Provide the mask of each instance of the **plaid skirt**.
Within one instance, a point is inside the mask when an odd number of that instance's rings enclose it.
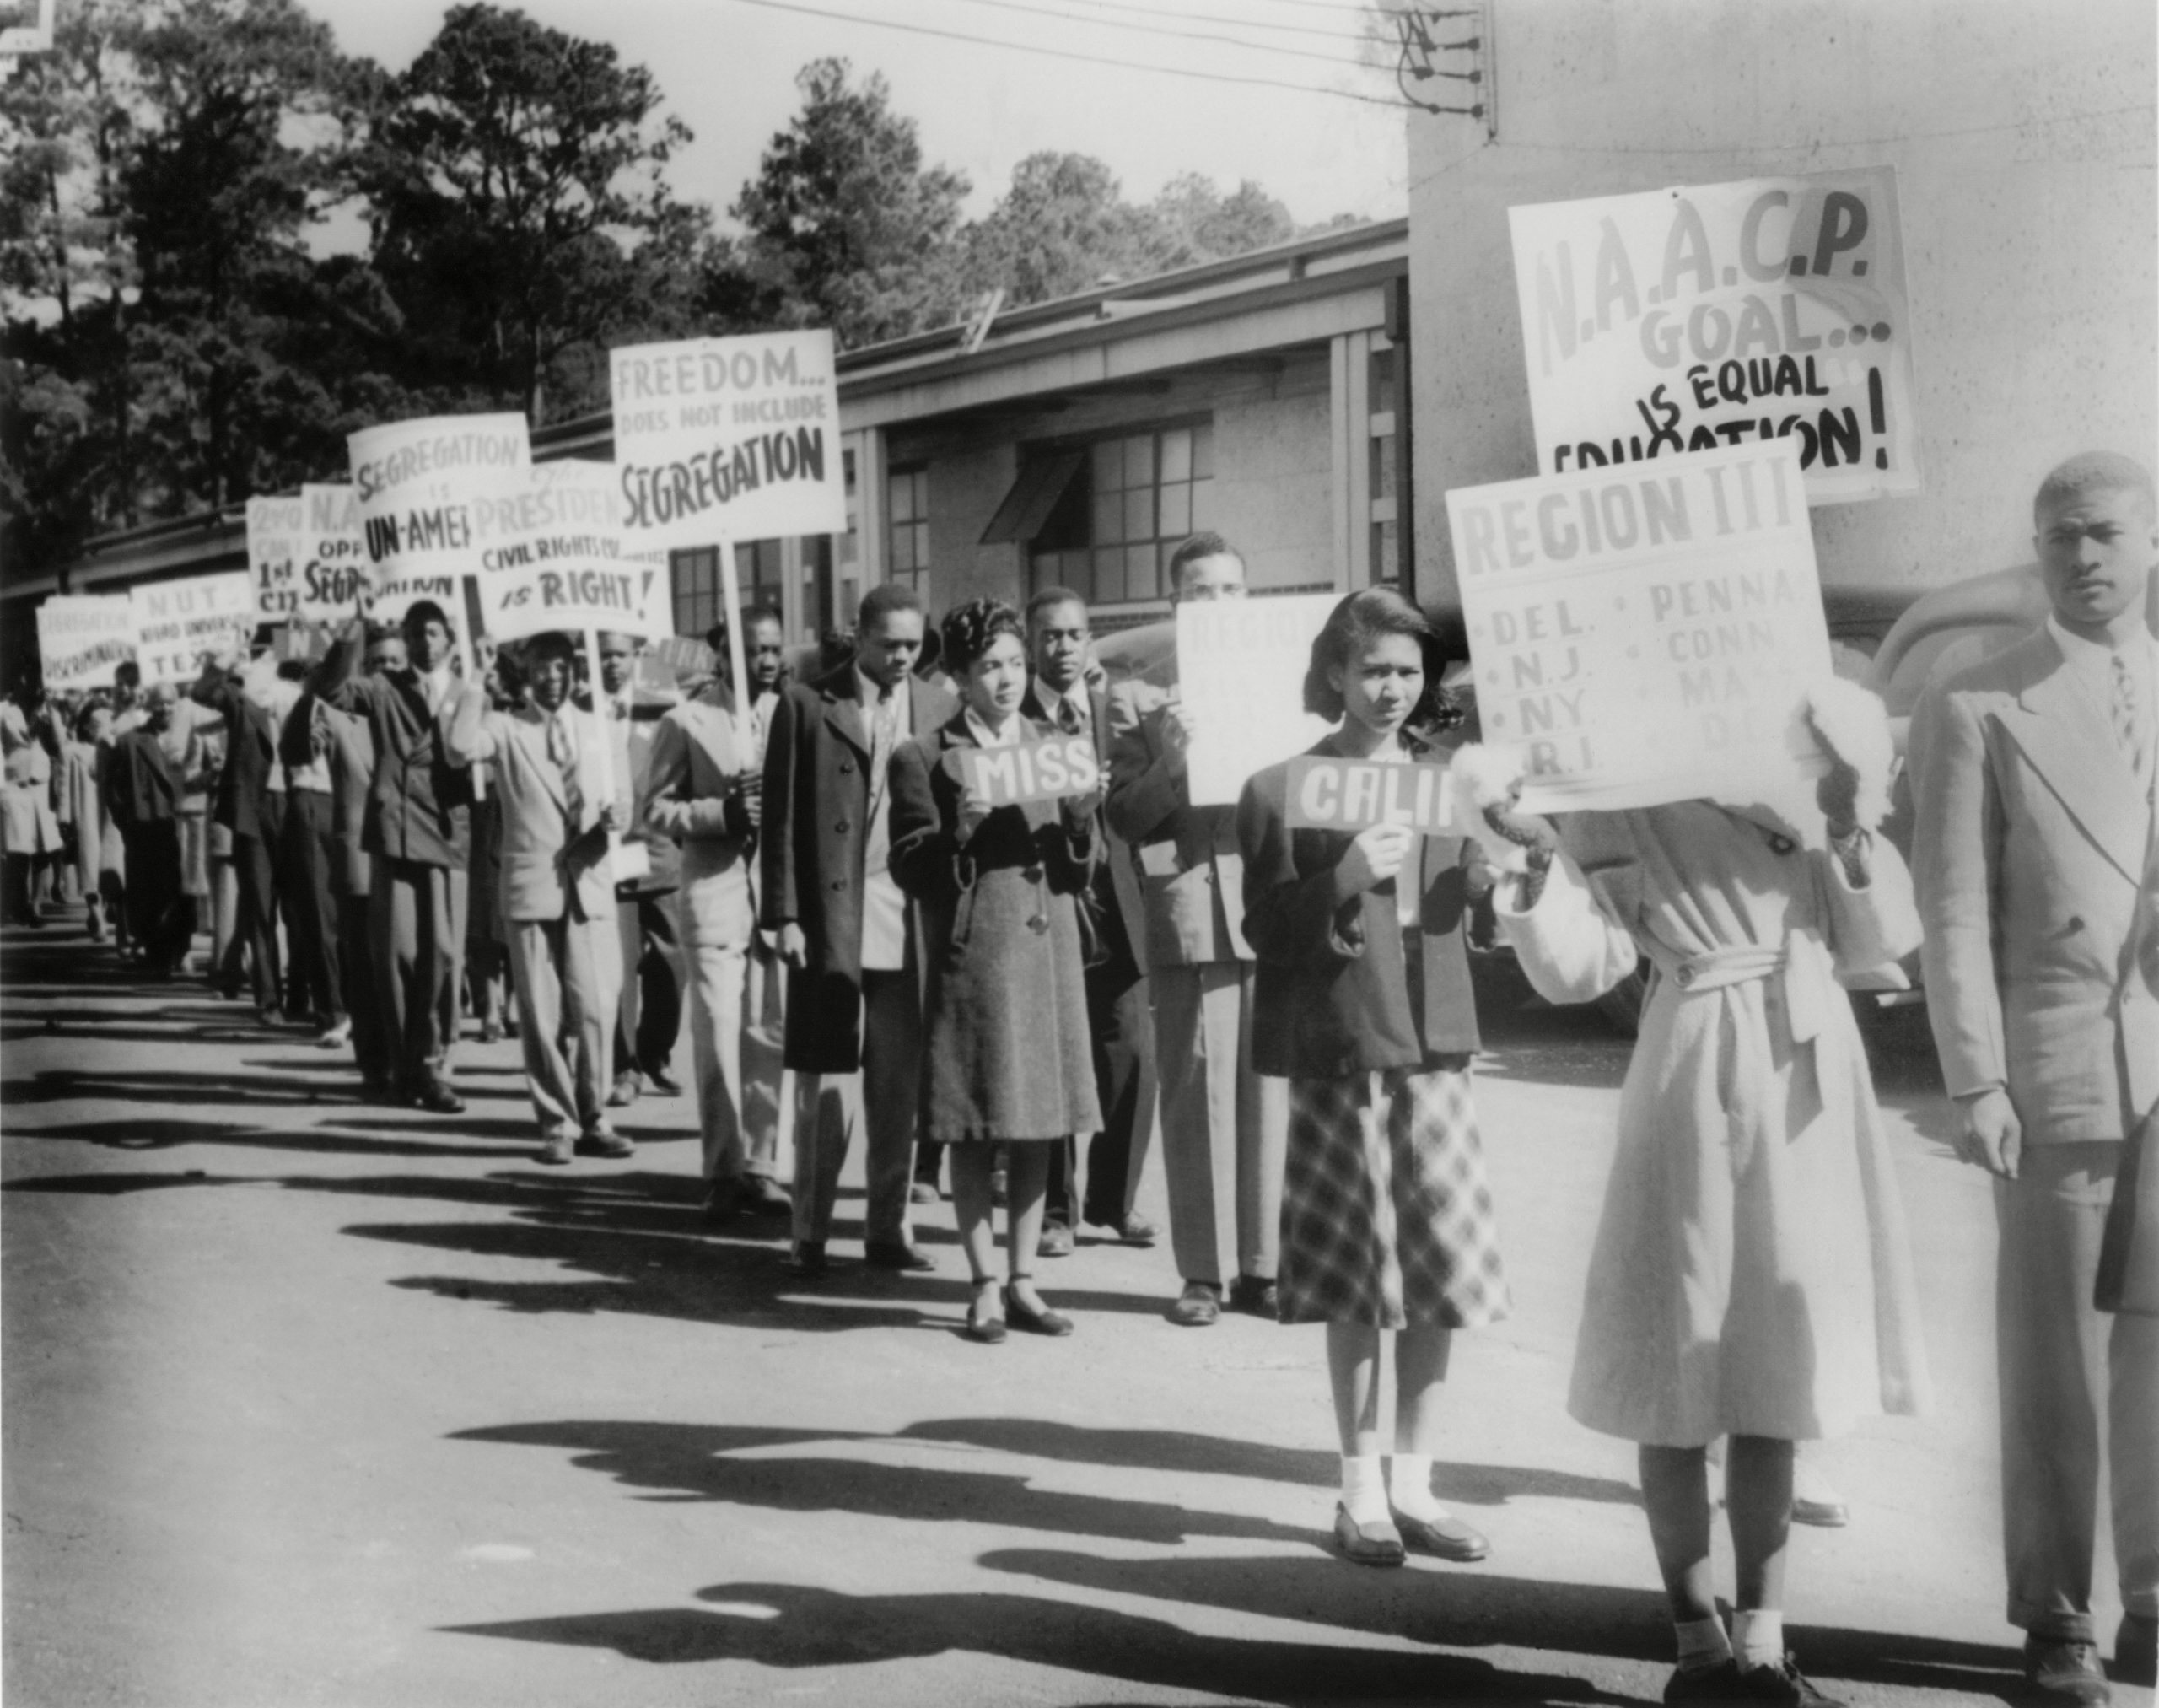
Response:
[[[1325,1321],[1368,1323],[1383,1328],[1476,1326],[1505,1318],[1511,1307],[1467,1072],[1437,1069],[1292,1080],[1278,1281],[1279,1320],[1285,1323]]]

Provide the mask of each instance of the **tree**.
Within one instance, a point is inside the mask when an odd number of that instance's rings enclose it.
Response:
[[[412,331],[407,371],[417,382],[467,387],[480,397],[522,407],[536,424],[545,417],[552,389],[567,385],[570,408],[593,407],[606,398],[604,346],[610,338],[686,328],[705,209],[675,200],[661,169],[692,133],[674,116],[656,117],[662,97],[649,70],[621,65],[614,48],[540,25],[521,13],[485,3],[453,7],[436,37],[408,69],[383,88],[361,180],[372,204],[374,264],[404,307]]]
[[[1103,162],[1081,154],[1045,151],[1031,155],[1015,167],[1011,187],[988,216],[969,227],[966,236],[966,279],[975,292],[1002,286],[1013,306],[1042,302],[1092,288],[1107,277],[1130,278],[1158,270],[1152,263],[1154,228],[1146,213],[1123,201],[1119,183]]]
[[[1169,180],[1149,210],[1155,227],[1154,258],[1160,271],[1230,257],[1290,240],[1300,234],[1287,208],[1251,180],[1243,180],[1231,195],[1223,197],[1211,180],[1200,174],[1184,174]]]
[[[850,87],[848,62],[830,57],[810,63],[796,78],[805,105],[788,129],[775,135],[730,213],[746,228],[740,240],[716,245],[708,253],[704,305],[769,325],[828,325],[843,348],[894,337],[950,321],[961,300],[948,262],[968,181],[948,168],[924,166],[915,123],[893,112],[881,75]]]

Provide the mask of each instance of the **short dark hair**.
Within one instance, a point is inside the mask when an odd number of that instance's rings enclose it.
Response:
[[[1031,628],[1041,612],[1063,604],[1075,604],[1086,610],[1086,601],[1078,591],[1064,586],[1053,586],[1038,590],[1029,601],[1025,609],[1025,615],[1027,624]]]
[[[768,604],[761,603],[745,607],[740,614],[746,638],[760,622],[770,622],[780,627],[784,638],[785,622],[781,612]],[[724,618],[710,626],[703,637],[704,644],[719,655],[724,656],[730,625]]]
[[[442,606],[433,600],[417,600],[406,610],[401,622],[401,629],[408,633],[417,627],[423,627],[429,622],[440,623],[447,632],[451,630],[450,620]]]
[[[1463,714],[1452,697],[1440,686],[1437,636],[1430,622],[1416,606],[1392,587],[1375,586],[1349,594],[1337,603],[1313,643],[1302,692],[1305,710],[1333,723],[1346,715],[1343,698],[1331,680],[1331,671],[1346,666],[1365,644],[1384,635],[1407,635],[1417,640],[1424,661],[1424,691],[1406,721],[1410,725],[1445,730],[1462,722]]]
[[[579,651],[579,646],[567,633],[558,631],[546,631],[533,635],[526,643],[525,648],[525,661],[528,670],[546,657],[562,657],[574,665]]]
[[[365,645],[370,647],[387,639],[404,640],[401,625],[384,622],[369,621],[366,630]]]
[[[2156,503],[2153,477],[2148,469],[2133,458],[2110,450],[2084,451],[2060,463],[2046,476],[2034,496],[2034,514],[2059,504],[2086,499],[2104,493],[2123,493],[2140,500],[2146,516],[2159,519],[2159,503]]]
[[[984,655],[998,636],[1009,633],[1025,647],[1026,632],[1020,615],[1009,602],[983,597],[966,602],[946,614],[941,626],[945,665],[956,676]]]
[[[136,660],[130,659],[119,661],[115,667],[115,687],[133,690],[141,687],[141,666]]]
[[[886,582],[871,588],[863,597],[859,606],[857,626],[858,632],[867,629],[891,612],[911,612],[921,616],[925,612],[922,601],[913,587],[904,583]]]
[[[1169,585],[1172,593],[1177,590],[1183,568],[1189,563],[1209,557],[1225,555],[1235,558],[1244,567],[1243,555],[1217,531],[1209,530],[1193,533],[1179,544],[1171,557],[1167,568]]]

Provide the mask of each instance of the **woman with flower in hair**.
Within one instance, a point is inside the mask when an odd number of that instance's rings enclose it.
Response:
[[[1252,1056],[1258,1072],[1289,1079],[1290,1111],[1277,1290],[1283,1323],[1324,1322],[1343,1474],[1334,1533],[1345,1558],[1359,1565],[1400,1565],[1408,1547],[1460,1562],[1483,1558],[1486,1539],[1436,1502],[1429,1484],[1452,1332],[1503,1318],[1510,1305],[1471,1097],[1471,1060],[1480,1046],[1464,944],[1473,886],[1485,881],[1475,844],[1386,822],[1354,832],[1290,827],[1286,762],[1259,772],[1246,784],[1236,819],[1244,864],[1244,929],[1257,957]],[[1314,641],[1304,692],[1306,709],[1338,722],[1311,756],[1408,767],[1444,762],[1434,736],[1462,719],[1426,667],[1430,627],[1400,594],[1377,587],[1345,596]],[[1393,1330],[1397,1383],[1392,1476],[1382,1484],[1378,1391],[1383,1331]]]
[[[1028,676],[1021,617],[1001,601],[976,600],[953,610],[942,622],[943,660],[963,695],[961,710],[940,728],[897,748],[891,765],[891,869],[897,883],[919,902],[929,938],[919,1138],[949,1145],[956,1215],[974,1283],[966,1333],[986,1343],[1003,1340],[1008,1323],[1050,1336],[1073,1333],[1071,1319],[1045,1305],[1028,1270],[1039,1242],[1052,1144],[1099,1127],[1075,900],[1086,888],[1094,858],[1095,795],[991,807],[971,787],[962,757],[971,749],[1016,745],[1055,735],[1019,711]],[[1008,1276],[1000,1293],[995,1273],[992,1177],[1000,1145],[1008,1154]]]

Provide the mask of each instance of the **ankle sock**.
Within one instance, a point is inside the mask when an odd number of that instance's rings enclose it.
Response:
[[[1699,1620],[1674,1623],[1679,1669],[1683,1673],[1707,1670],[1732,1658],[1733,1651],[1721,1621],[1714,1614]]]
[[[1353,1520],[1360,1524],[1387,1522],[1389,1517],[1386,1492],[1379,1454],[1365,1456],[1343,1455],[1341,1501]]]
[[[1742,1668],[1760,1665],[1781,1666],[1785,1654],[1781,1610],[1754,1610],[1739,1609],[1732,1614],[1731,1646]]]
[[[1446,1517],[1446,1509],[1435,1500],[1430,1490],[1431,1456],[1395,1453],[1389,1468],[1389,1491],[1393,1508],[1405,1517],[1434,1523]]]

